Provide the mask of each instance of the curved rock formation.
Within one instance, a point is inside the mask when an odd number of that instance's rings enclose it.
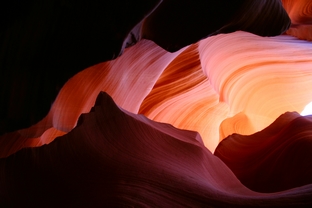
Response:
[[[38,122],[47,114],[59,91],[67,80],[80,71],[95,64],[116,58],[121,54],[125,47],[134,44],[141,39],[140,28],[143,19],[157,7],[161,0],[125,0],[107,1],[97,0],[93,1],[81,0],[74,1],[68,0],[27,0],[23,2],[19,0],[14,0],[13,3],[4,4],[4,9],[13,12],[3,13],[4,20],[0,27],[0,65],[1,77],[6,79],[0,81],[0,135],[12,131],[27,127]]]
[[[289,19],[278,0],[243,0],[237,1],[225,0],[213,1],[187,0],[183,1],[171,0],[113,0],[107,1],[97,0],[92,2],[85,0],[48,0],[44,2],[40,0],[28,0],[24,2],[16,0],[12,3],[4,4],[3,21],[0,22],[0,64],[1,77],[7,77],[0,82],[0,134],[28,127],[40,121],[48,112],[59,91],[70,77],[88,67],[109,60],[114,59],[123,53],[124,49],[136,43],[143,38],[150,39],[169,51],[176,51],[184,47],[208,36],[226,32],[233,32],[237,30],[245,30],[261,35],[277,35],[285,31],[289,25]],[[267,11],[276,15],[273,22]],[[185,21],[181,25],[180,21]]]
[[[312,98],[312,46],[310,42],[286,35],[275,37],[259,37],[279,35],[289,27],[290,21],[279,0],[222,0],[216,1],[138,0],[94,1],[48,0],[44,2],[37,0],[14,0],[7,4],[1,3],[7,11],[1,12],[0,29],[0,188],[0,207],[46,206],[58,207],[61,202],[65,206],[104,207],[146,206],[169,207],[273,207],[309,207],[312,203],[311,163],[306,158],[311,158],[310,117],[301,117],[295,113],[286,113],[268,128],[256,134],[286,111],[301,111]],[[286,1],[282,2],[292,19],[292,27],[285,33],[289,34],[298,25],[309,24],[309,1]],[[218,145],[216,153],[222,160],[212,154]],[[247,137],[241,134],[254,134]],[[256,191],[277,193],[260,193]],[[248,164],[255,161],[252,167]]]
[[[242,183],[247,187],[255,191],[262,192],[275,192],[302,186],[312,183],[312,159],[312,138],[311,134],[312,124],[312,116],[308,116],[304,117],[295,112],[291,113],[287,112],[278,118],[269,126],[263,130],[252,135],[246,136],[235,134],[228,137],[221,142],[216,149],[214,154],[222,160],[233,172]]]
[[[292,35],[301,39],[312,41],[312,2],[308,0],[300,0],[296,1],[288,0],[282,0],[284,6],[291,19],[292,24],[291,28],[287,31],[287,34]]]
[[[199,45],[199,50],[202,67],[212,86],[220,97],[219,100],[226,103],[230,108],[229,116],[233,117],[239,116],[232,121],[238,123],[240,119],[246,120],[240,125],[248,124],[242,128],[232,123],[229,125],[223,122],[221,129],[225,136],[235,133],[251,133],[261,130],[273,122],[278,116],[287,111],[296,111],[301,112],[304,108],[312,99],[312,79],[311,66],[312,62],[311,43],[306,41],[299,40],[290,36],[282,36],[266,38],[256,36],[248,33],[237,32],[229,35],[221,35],[203,40]],[[231,132],[232,127],[237,130]]]
[[[312,19],[312,5],[311,1],[307,0],[299,0],[295,1],[289,0],[282,0],[283,6],[291,19],[292,24],[312,24],[311,17]]]
[[[100,93],[90,113],[81,115],[77,127],[67,134],[56,139],[52,143],[36,148],[26,148],[13,155],[0,160],[0,205],[4,206],[23,207],[55,206],[122,207],[126,206],[143,207],[155,206],[160,207],[228,207],[299,206],[311,204],[312,185],[309,185],[283,192],[271,194],[262,194],[251,191],[243,186],[223,162],[213,155],[204,146],[200,136],[195,132],[177,129],[170,125],[154,122],[141,115],[133,114],[119,108],[106,93]]]
[[[115,99],[117,104],[129,111],[137,113],[140,105],[144,98],[150,91],[162,72],[169,64],[180,52],[170,53],[162,49],[151,41],[143,40],[134,47],[129,48],[125,54],[117,59],[112,61],[102,63],[86,69],[73,77],[64,85],[53,104],[49,113],[45,118],[38,123],[28,128],[17,131],[0,136],[0,157],[4,157],[24,147],[40,146],[50,142],[56,137],[50,138],[46,136],[53,134],[61,135],[70,131],[75,126],[80,115],[89,111],[92,106],[97,95],[101,91],[105,91],[112,95]],[[44,133],[48,130],[49,134]]]
[[[97,94],[101,91],[106,91],[116,99],[117,104],[129,111],[136,113],[141,113],[156,121],[170,123],[179,128],[197,131],[201,134],[206,146],[213,152],[220,140],[233,133],[252,133],[262,129],[274,121],[278,116],[286,111],[301,111],[307,103],[311,101],[312,74],[310,68],[312,61],[311,45],[307,42],[298,40],[288,36],[280,36],[276,38],[262,38],[245,32],[237,32],[232,34],[211,37],[191,46],[182,49],[175,53],[166,52],[152,42],[145,40],[126,50],[125,54],[117,59],[90,67],[70,79],[62,89],[46,118],[33,127],[1,136],[1,156],[3,157],[26,146],[36,146],[50,142],[54,138],[48,138],[42,134],[49,129],[50,134],[55,131],[57,135],[69,132],[75,125],[80,114],[88,112]],[[232,121],[226,119],[230,116],[234,117]]]

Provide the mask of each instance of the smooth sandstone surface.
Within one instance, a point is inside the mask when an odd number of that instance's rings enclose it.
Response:
[[[70,206],[95,207],[287,207],[308,207],[312,205],[311,168],[311,116],[302,117],[298,114],[312,99],[312,50],[310,27],[312,21],[310,0],[283,0],[197,1],[145,1],[141,0],[93,1],[48,0],[44,3],[38,0],[1,2],[0,39],[0,207],[66,207]]]
[[[58,206],[125,207],[129,206],[142,207],[158,206],[163,207],[251,207],[275,206],[286,207],[307,205],[311,204],[312,184],[278,193],[267,194],[254,192],[243,186],[229,168],[217,157],[212,154],[204,145],[199,134],[192,131],[177,129],[171,125],[152,121],[141,115],[131,113],[119,108],[108,94],[102,92],[98,96],[94,106],[89,113],[81,115],[75,128],[69,133],[56,139],[48,145],[35,148],[26,148],[6,158],[0,159],[1,184],[0,189],[0,202],[2,206],[26,206],[38,207],[43,206],[54,207]]]

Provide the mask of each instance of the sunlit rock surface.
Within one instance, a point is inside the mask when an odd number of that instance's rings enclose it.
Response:
[[[220,127],[223,137],[235,132],[244,134],[258,131],[264,128],[274,121],[279,115],[287,111],[296,111],[301,112],[307,104],[311,101],[312,95],[312,73],[311,69],[312,61],[312,43],[299,40],[290,36],[282,36],[266,38],[256,36],[248,33],[237,32],[230,35],[221,35],[203,40],[199,45],[199,49],[201,56],[201,62],[204,72],[209,78],[211,84],[219,96],[219,101],[227,103],[230,109],[229,114],[232,122],[225,120]]]
[[[85,0],[22,0],[13,0],[11,1],[1,1],[0,6],[1,16],[0,25],[0,69],[1,73],[0,92],[0,135],[27,127],[40,121],[49,111],[51,106],[60,90],[70,77],[90,66],[109,60],[117,58],[127,46],[133,45],[141,39],[141,30],[142,22],[159,4],[162,0],[110,0],[106,1],[98,0],[91,1]]]
[[[206,7],[193,1],[183,1],[179,11],[175,0],[159,1],[98,1],[92,6],[86,1],[49,1],[48,5],[35,0],[22,2],[17,0],[9,4],[7,12],[0,13],[6,18],[1,20],[1,57],[0,160],[0,202],[3,207],[46,206],[56,207],[62,202],[68,206],[109,206],[206,207],[236,207],[275,206],[286,207],[311,206],[311,171],[310,118],[285,111],[301,111],[312,99],[312,45],[306,31],[293,29],[309,26],[311,22],[309,1],[282,1],[291,18],[292,26],[284,34],[290,23],[280,1],[206,1],[212,7]],[[141,4],[140,12],[133,16],[131,10]],[[222,17],[219,22],[213,21],[217,13]],[[212,154],[217,147],[216,153],[225,163]],[[176,16],[169,18],[172,7]],[[97,105],[87,114],[93,106],[98,95]],[[118,12],[113,13],[121,5],[125,5]],[[185,20],[183,25],[175,19]],[[31,12],[21,8],[32,8]],[[118,107],[113,102],[107,94],[113,98]]]
[[[205,147],[198,133],[191,131],[177,129],[170,125],[154,122],[141,115],[131,113],[119,108],[106,93],[100,93],[90,113],[81,115],[76,128],[69,133],[56,139],[48,145],[35,148],[26,148],[6,158],[0,159],[0,202],[2,206],[27,207],[31,206],[38,207],[46,204],[50,207],[64,206],[107,207],[148,207],[152,206],[163,207],[236,207],[251,206],[255,207],[272,206],[290,206],[289,201],[293,207],[311,204],[312,185],[272,194],[263,194],[252,191],[243,186],[226,165]]]
[[[124,55],[115,60],[99,64],[89,68],[79,73],[70,79],[61,90],[52,106],[48,115],[41,121],[32,127],[11,133],[5,134],[0,137],[1,147],[0,153],[1,157],[5,156],[18,150],[26,146],[39,146],[50,142],[55,138],[50,135],[61,135],[70,131],[76,124],[81,113],[89,112],[94,103],[96,97],[100,91],[105,91],[114,97],[118,105],[131,112],[137,113],[140,105],[143,100],[150,91],[162,72],[169,64],[180,52],[170,53],[162,49],[151,41],[143,40],[135,46],[128,49]],[[49,133],[45,133],[47,129]]]
[[[208,38],[196,44],[184,48],[175,53],[170,53],[165,51],[151,41],[145,40],[126,50],[124,55],[115,60],[93,66],[79,73],[69,80],[62,89],[46,118],[31,128],[8,134],[2,136],[2,156],[7,155],[13,149],[17,150],[26,145],[35,146],[52,141],[44,133],[48,128],[51,135],[55,131],[59,134],[69,132],[75,125],[80,114],[89,111],[96,96],[101,91],[107,91],[115,100],[118,105],[134,113],[141,113],[156,121],[170,123],[179,128],[194,130],[200,133],[206,146],[213,152],[220,140],[233,133],[251,133],[263,129],[275,120],[278,116],[286,111],[296,111],[300,112],[311,99],[312,73],[310,69],[312,53],[310,42],[298,40],[289,36],[283,36],[268,38],[263,38],[244,32],[235,33]],[[221,50],[224,46],[228,50]]]
[[[175,0],[109,0],[105,1],[97,0],[91,2],[87,0],[44,0],[13,0],[0,2],[0,69],[2,79],[0,83],[0,135],[30,126],[40,121],[48,112],[57,95],[69,78],[88,67],[119,57],[127,47],[134,45],[143,38],[151,40],[168,51],[177,51],[208,36],[242,30],[263,36],[272,36],[281,34],[288,28],[290,21],[279,0],[240,0],[236,1],[228,0],[209,1],[195,0],[187,0],[183,1]],[[269,14],[274,14],[273,20]]]

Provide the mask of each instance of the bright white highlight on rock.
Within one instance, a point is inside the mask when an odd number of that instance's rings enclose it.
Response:
[[[301,113],[302,116],[308,115],[312,115],[312,102],[311,102],[307,105],[306,106],[302,112]]]

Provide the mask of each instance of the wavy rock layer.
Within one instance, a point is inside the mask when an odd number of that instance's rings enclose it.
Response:
[[[198,43],[182,49],[175,53],[170,53],[165,51],[151,41],[145,40],[126,50],[124,55],[115,60],[96,65],[85,70],[73,77],[65,84],[45,119],[30,128],[0,136],[2,158],[24,147],[45,145],[53,140],[49,135],[61,135],[70,131],[75,125],[80,114],[88,112],[97,94],[101,91],[106,91],[115,99],[117,104],[129,111],[135,113],[141,113],[156,121],[169,123],[179,128],[193,130],[200,133],[206,146],[213,152],[220,140],[233,133],[249,134],[264,128],[274,121],[278,116],[286,111],[302,111],[305,105],[311,101],[312,75],[310,68],[312,61],[312,46],[309,42],[298,40],[289,36],[281,36],[274,38],[264,38],[243,32],[238,32],[230,34],[211,37],[203,40]]]
[[[8,10],[2,13],[4,23],[0,27],[0,69],[1,73],[0,92],[0,135],[27,127],[38,122],[49,112],[50,108],[61,88],[68,79],[80,71],[90,66],[118,57],[126,47],[135,43],[141,39],[138,27],[142,24],[142,20],[149,15],[161,1],[155,0],[146,1],[142,0],[127,0],[105,1],[96,0],[91,3],[86,0],[73,1],[69,0],[32,0],[20,1],[14,0],[13,3],[1,3],[1,7]],[[140,5],[139,10],[136,5]]]
[[[16,0],[17,9],[9,2],[9,11],[21,12],[17,17],[6,11],[0,14],[14,19],[1,23],[0,73],[5,78],[0,84],[0,205],[4,207],[50,206],[121,207],[127,206],[142,207],[146,206],[169,207],[255,207],[272,206],[289,207],[308,206],[312,204],[311,165],[307,159],[311,158],[310,117],[302,117],[294,113],[287,113],[262,132],[249,136],[235,134],[221,143],[216,152],[225,162],[211,154],[222,139],[234,133],[251,134],[264,128],[286,111],[301,111],[312,99],[312,43],[289,36],[265,37],[283,33],[289,26],[289,19],[279,0],[204,1],[152,1],[136,0],[96,1],[91,5],[87,0],[67,1],[48,0],[46,4],[35,0],[22,3]],[[309,11],[301,12],[310,6],[308,1],[282,1],[294,23],[288,33],[298,25],[309,25]],[[105,91],[113,97],[118,108],[109,96],[101,91]],[[258,193],[254,191],[267,192],[282,191],[275,193]],[[140,9],[140,13],[131,14],[136,9]],[[228,34],[218,34],[232,32],[238,30],[246,30]],[[177,24],[177,19],[186,24]],[[22,5],[31,10],[24,11]],[[99,93],[96,104],[92,107]]]
[[[312,94],[311,90],[312,84],[312,75],[311,66],[312,62],[311,43],[306,41],[302,41],[288,36],[281,36],[270,38],[264,38],[241,32],[237,32],[230,35],[221,35],[203,40],[199,44],[199,50],[202,67],[212,86],[220,96],[219,100],[228,104],[230,108],[230,115],[232,119],[222,123],[221,128],[222,138],[233,133],[252,133],[260,130],[264,128],[274,121],[278,116],[287,111],[296,111],[301,112],[306,104],[310,102],[312,98]]]
[[[208,79],[204,74],[201,67],[198,50],[198,43],[187,48],[175,59],[168,66],[159,78],[152,90],[144,100],[140,107],[139,113],[146,115],[150,119],[161,122],[169,123],[179,128],[197,131],[204,136],[204,143],[211,151],[215,148],[219,141],[217,137],[220,123],[228,114],[228,107],[223,103],[219,103],[218,96],[211,86]]]
[[[242,30],[265,36],[269,36],[281,34],[288,28],[290,20],[282,6],[278,0],[241,0],[237,1],[227,0],[210,1],[192,0],[179,1],[175,0],[113,0],[107,1],[95,0],[91,3],[87,0],[48,0],[44,1],[38,0],[16,0],[0,4],[0,70],[1,74],[0,91],[0,135],[31,126],[41,120],[49,111],[51,106],[60,90],[72,76],[88,67],[116,58],[122,54],[124,49],[137,43],[143,38],[153,41],[168,51],[177,51],[184,47],[208,36]],[[270,13],[276,15],[273,22]]]
[[[308,0],[300,0],[296,1],[288,0],[282,0],[284,8],[285,8],[291,19],[292,24],[291,28],[287,31],[287,34],[292,35],[301,39],[303,39],[311,41],[312,39],[312,2]]]
[[[50,142],[57,136],[62,135],[68,132],[75,126],[80,115],[89,111],[95,101],[97,94],[101,91],[105,91],[114,97],[118,105],[131,112],[137,113],[141,102],[150,91],[162,72],[166,67],[180,52],[170,53],[162,49],[150,41],[140,41],[135,47],[129,48],[124,55],[115,60],[102,63],[89,68],[79,73],[69,80],[61,90],[51,108],[50,112],[43,120],[29,128],[10,133],[5,134],[0,137],[0,157],[4,157],[24,147],[29,147],[40,146]]]
[[[301,186],[312,183],[312,160],[311,162],[312,154],[311,150],[312,148],[312,116],[303,117],[296,113],[288,113],[282,115],[268,127],[261,131],[249,136],[234,134],[228,137],[221,142],[216,149],[214,154],[222,160],[233,172],[244,185],[253,190],[260,192],[276,192]]]
[[[161,207],[210,207],[238,207],[251,206],[255,207],[272,206],[297,206],[311,203],[312,186],[310,185],[280,193],[264,194],[253,192],[243,186],[236,178],[223,162],[213,155],[205,148],[199,135],[195,132],[177,129],[170,125],[158,123],[150,120],[143,116],[130,113],[117,107],[109,96],[105,93],[100,93],[90,113],[81,115],[76,128],[68,134],[58,138],[51,143],[37,148],[30,148],[24,149],[9,157],[0,160],[0,202],[2,206],[43,206],[47,204],[52,207],[62,205],[62,206],[121,207],[127,206],[144,207],[154,206]]]

